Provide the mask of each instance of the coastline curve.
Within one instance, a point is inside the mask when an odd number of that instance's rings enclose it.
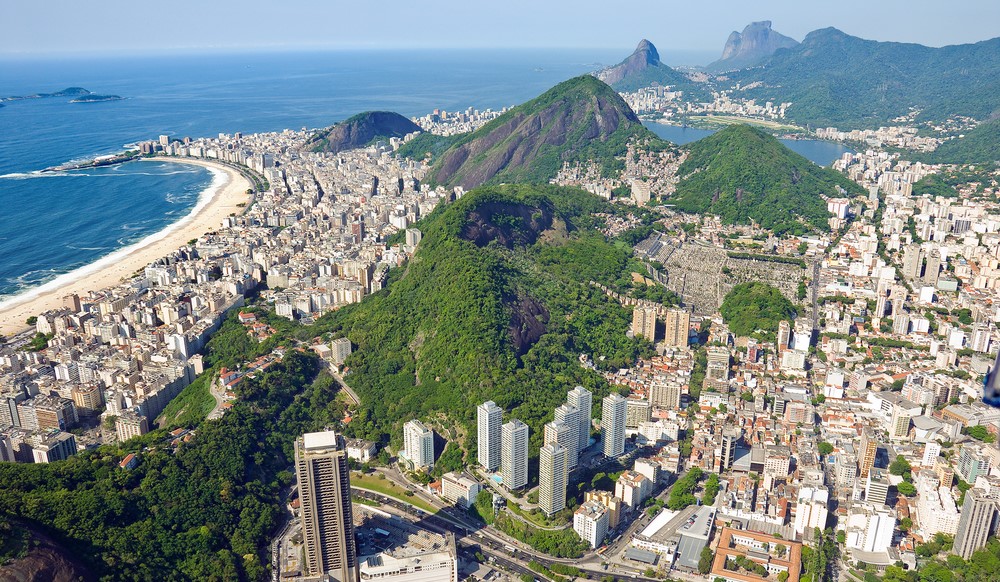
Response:
[[[151,161],[196,165],[207,168],[213,175],[212,182],[201,194],[189,213],[164,228],[132,244],[116,250],[92,263],[63,274],[39,286],[25,291],[0,303],[0,335],[8,337],[29,330],[30,326],[25,323],[28,317],[61,307],[63,296],[75,293],[83,296],[89,292],[110,288],[132,277],[135,273],[161,257],[183,246],[189,241],[219,227],[223,218],[242,211],[249,198],[247,192],[252,186],[242,174],[232,167],[206,160],[186,158],[157,158],[147,159]]]

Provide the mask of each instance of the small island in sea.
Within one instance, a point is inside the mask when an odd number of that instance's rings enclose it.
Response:
[[[95,94],[85,88],[77,87],[70,87],[60,91],[49,93],[39,93],[23,96],[16,96],[0,97],[0,104],[5,102],[56,97],[72,97],[71,103],[84,103],[122,100],[126,98],[116,95],[107,95]]]

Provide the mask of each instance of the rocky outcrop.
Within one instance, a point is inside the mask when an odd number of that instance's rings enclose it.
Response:
[[[405,117],[394,112],[374,111],[359,114],[313,135],[304,147],[313,152],[335,152],[365,147],[380,139],[386,140],[393,137],[401,138],[408,134],[422,131],[420,127]]]
[[[30,530],[30,547],[26,556],[14,559],[0,567],[0,582],[71,582],[97,580],[95,576],[70,552],[40,532]]]
[[[598,72],[598,78],[608,84],[614,86],[627,77],[636,75],[651,67],[656,67],[661,64],[658,52],[653,44],[646,39],[642,39],[633,53],[621,63]]]
[[[781,48],[791,48],[797,46],[798,42],[773,30],[771,21],[761,21],[752,23],[745,27],[742,33],[733,31],[727,40],[721,58],[707,66],[708,71],[718,72],[736,70],[756,65],[761,63]]]
[[[632,54],[619,64],[597,71],[595,76],[619,91],[631,91],[654,85],[669,86],[676,90],[682,90],[689,93],[697,93],[704,90],[682,73],[677,71],[660,61],[660,55],[655,47],[650,41],[642,39]]]

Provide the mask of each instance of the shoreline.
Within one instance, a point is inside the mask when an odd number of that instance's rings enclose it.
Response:
[[[0,335],[8,337],[31,329],[25,322],[28,317],[61,307],[63,296],[75,293],[83,297],[90,292],[114,287],[154,261],[185,245],[188,241],[220,227],[222,219],[233,213],[240,213],[244,208],[237,205],[250,201],[246,191],[252,187],[248,180],[231,167],[210,161],[190,158],[155,157],[137,160],[197,165],[209,169],[213,175],[212,182],[200,195],[192,210],[177,221],[131,244],[102,257],[94,262],[58,276],[54,279],[0,303]]]

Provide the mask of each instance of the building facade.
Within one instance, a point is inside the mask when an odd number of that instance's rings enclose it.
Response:
[[[351,501],[350,474],[343,437],[332,431],[314,433],[307,433],[295,441],[296,472],[301,505],[300,512],[303,540],[303,573],[307,576],[320,576],[327,575],[336,582],[356,582],[358,578],[356,549]]]

